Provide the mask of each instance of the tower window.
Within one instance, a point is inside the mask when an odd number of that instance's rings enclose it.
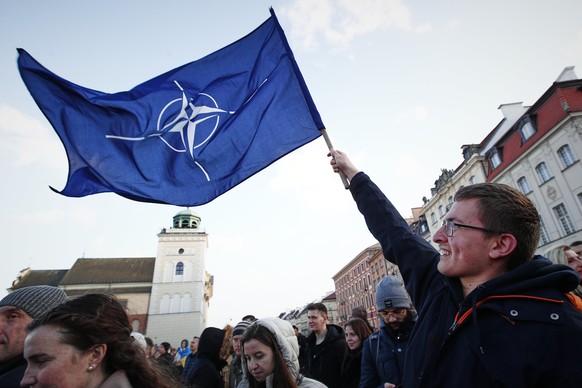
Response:
[[[175,273],[177,275],[183,275],[184,269],[184,264],[182,262],[178,262],[176,266]]]

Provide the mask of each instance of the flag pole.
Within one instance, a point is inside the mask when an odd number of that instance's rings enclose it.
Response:
[[[334,147],[333,146],[329,137],[327,133],[326,128],[323,128],[320,130],[324,138],[327,145],[330,150]],[[345,189],[349,189],[350,184],[349,183],[344,173],[340,170],[339,175],[341,179]]]

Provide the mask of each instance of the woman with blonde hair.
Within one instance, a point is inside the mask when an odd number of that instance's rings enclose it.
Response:
[[[550,259],[553,263],[567,265],[576,271],[582,279],[582,260],[570,246],[566,245],[560,245],[550,249],[546,252],[545,256]],[[577,309],[582,311],[582,285],[579,284],[577,288],[567,294],[567,295],[571,302],[575,305]]]

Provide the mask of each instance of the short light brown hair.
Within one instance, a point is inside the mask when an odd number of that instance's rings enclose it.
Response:
[[[539,243],[541,226],[538,211],[528,197],[523,194],[516,189],[504,184],[496,183],[481,183],[463,187],[455,195],[455,201],[467,199],[478,199],[478,214],[485,228],[513,235],[517,242],[517,247],[511,255],[507,268],[512,269],[531,260]]]

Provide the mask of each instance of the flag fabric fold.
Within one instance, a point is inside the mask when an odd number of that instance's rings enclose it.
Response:
[[[112,192],[137,201],[164,203],[182,206],[197,206],[211,201],[290,152],[319,137],[324,126],[273,10],[271,17],[247,36],[203,58],[172,70],[143,83],[128,91],[110,94],[76,85],[47,70],[23,49],[19,49],[18,64],[21,76],[30,93],[61,139],[68,157],[69,171],[66,186],[58,193],[71,197],[80,197],[103,192]]]

